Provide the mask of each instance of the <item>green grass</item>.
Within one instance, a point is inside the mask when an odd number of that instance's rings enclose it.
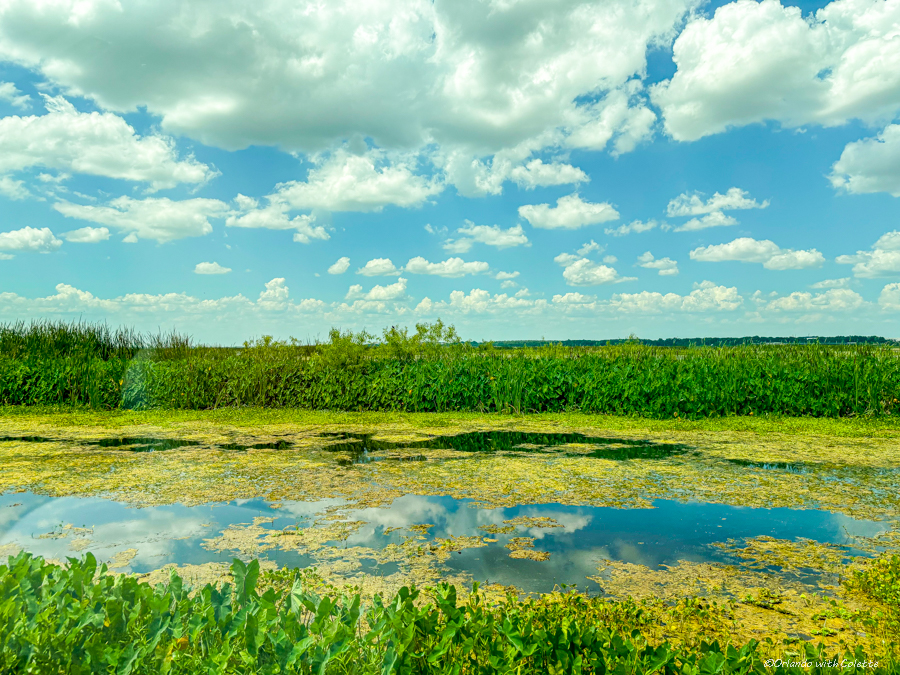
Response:
[[[153,588],[130,577],[107,575],[90,554],[61,568],[23,552],[0,567],[0,673],[90,673],[153,674],[198,673],[275,675],[282,673],[351,674],[572,674],[629,673],[633,675],[723,673],[893,673],[899,664],[891,655],[865,655],[860,648],[840,655],[810,644],[789,660],[836,663],[834,667],[791,668],[765,663],[781,652],[772,645],[703,642],[693,645],[648,642],[637,628],[642,614],[633,604],[620,606],[572,593],[558,593],[523,601],[510,596],[498,606],[489,605],[477,591],[461,604],[453,587],[442,584],[423,597],[415,588],[402,588],[394,598],[375,597],[370,607],[363,607],[359,595],[339,597],[309,593],[297,573],[280,572],[282,584],[259,589],[259,564],[235,561],[231,568],[234,584],[218,589],[209,585],[192,593],[174,573],[167,584]],[[838,666],[844,660],[880,662],[876,668]],[[691,614],[700,621],[711,611],[700,603]]]
[[[53,324],[0,326],[0,405],[76,404],[99,408],[212,410],[225,407],[299,408],[313,410],[354,411],[554,413],[575,412],[635,416],[658,419],[775,415],[821,417],[893,416],[900,413],[900,359],[891,347],[874,345],[844,346],[803,345],[670,348],[630,344],[602,347],[565,348],[559,345],[509,352],[460,342],[453,329],[439,324],[418,326],[415,334],[387,328],[381,338],[332,330],[329,342],[318,346],[276,342],[267,337],[234,349],[191,347],[189,339],[178,336],[141,337],[127,330],[111,331],[104,326]]]

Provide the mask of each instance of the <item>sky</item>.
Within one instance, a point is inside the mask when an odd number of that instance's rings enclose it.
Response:
[[[331,327],[380,334],[382,328],[443,320],[467,339],[581,339],[854,334],[900,336],[900,0],[841,0],[793,5],[772,0],[707,3],[690,0],[329,0],[215,0],[0,0],[0,322],[37,319],[103,321],[151,332],[177,330],[205,343],[232,344],[263,335],[323,340]]]

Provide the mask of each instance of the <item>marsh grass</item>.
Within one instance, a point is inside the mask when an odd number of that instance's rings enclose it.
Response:
[[[771,414],[822,417],[891,416],[900,411],[900,359],[892,348],[878,345],[833,346],[801,345],[670,348],[629,343],[602,347],[567,347],[551,345],[512,351],[461,342],[454,329],[441,323],[418,325],[415,332],[389,327],[381,336],[332,330],[326,343],[311,345],[273,340],[268,335],[235,348],[197,346],[181,334],[142,336],[128,329],[111,329],[104,324],[45,323],[0,325],[0,403],[8,405],[79,404],[97,409],[144,408],[203,410],[227,407],[300,408],[313,410],[433,412],[461,411],[524,414],[579,411],[662,419],[693,419]]]

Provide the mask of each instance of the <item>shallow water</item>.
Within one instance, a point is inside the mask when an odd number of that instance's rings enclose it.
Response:
[[[872,537],[890,529],[889,523],[854,519],[844,515],[817,510],[749,508],[716,504],[655,500],[652,508],[627,509],[546,504],[499,508],[475,508],[471,500],[439,496],[406,495],[385,508],[352,508],[336,498],[312,502],[286,501],[276,505],[261,499],[189,507],[178,504],[138,508],[102,498],[48,497],[27,492],[0,495],[0,546],[10,543],[39,555],[60,560],[89,550],[102,561],[109,561],[124,550],[137,549],[134,556],[121,571],[148,572],[169,563],[192,564],[229,561],[234,557],[264,557],[280,566],[303,567],[319,563],[319,552],[210,550],[204,541],[219,536],[231,526],[257,523],[265,532],[322,527],[342,521],[364,521],[346,539],[328,542],[328,558],[334,559],[335,548],[351,549],[357,572],[387,576],[399,570],[397,562],[377,564],[373,553],[412,535],[411,526],[429,524],[425,541],[464,536],[494,539],[485,546],[454,551],[442,565],[446,573],[465,572],[477,581],[513,585],[526,592],[547,592],[558,584],[577,585],[581,590],[600,591],[596,582],[587,580],[605,559],[656,568],[681,561],[741,563],[715,543],[765,536],[787,540],[805,539],[844,546],[848,557],[862,552],[852,548],[855,537]],[[533,549],[551,554],[545,561],[511,558],[507,546],[513,538],[533,537]],[[549,517],[558,527],[508,525],[503,522],[522,517]]]

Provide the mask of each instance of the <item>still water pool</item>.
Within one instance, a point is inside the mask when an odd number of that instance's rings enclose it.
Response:
[[[336,559],[344,549],[355,558],[354,573],[389,575],[401,568],[404,562],[383,560],[377,553],[419,537],[426,547],[434,542],[465,541],[440,561],[446,573],[463,572],[476,581],[513,585],[526,592],[545,592],[560,584],[577,585],[580,589],[601,590],[591,578],[602,561],[619,561],[654,568],[683,561],[737,563],[730,550],[715,544],[767,536],[781,540],[806,540],[839,546],[849,557],[863,553],[854,546],[859,538],[872,538],[890,529],[887,522],[854,519],[842,514],[813,509],[757,508],[655,499],[651,508],[621,508],[539,504],[502,508],[480,508],[471,500],[439,496],[406,495],[383,508],[354,508],[338,498],[312,502],[249,500],[193,506],[175,504],[137,508],[108,499],[84,497],[51,497],[25,492],[0,495],[0,550],[24,549],[57,561],[89,550],[101,560],[118,564],[120,571],[144,573],[171,563],[182,565],[229,561],[234,557],[261,557],[282,566],[305,567]],[[272,544],[281,532],[301,533],[309,540],[319,533],[317,546],[300,546],[288,551]],[[519,557],[509,555],[517,549],[528,553]]]

